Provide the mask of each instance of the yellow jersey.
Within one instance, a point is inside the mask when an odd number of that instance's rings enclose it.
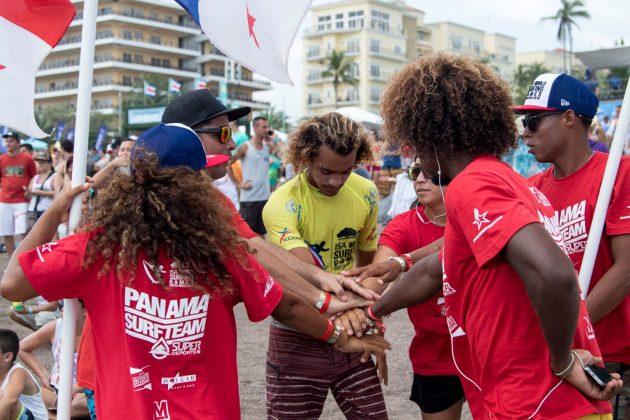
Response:
[[[353,267],[357,249],[366,252],[375,251],[377,247],[377,218],[378,208],[377,191],[373,182],[353,173],[349,177],[335,196],[328,196],[323,194],[308,182],[306,173],[302,172],[272,193],[263,211],[263,219],[267,232],[267,241],[288,251],[300,247],[308,248],[316,265],[327,271],[336,273]]]

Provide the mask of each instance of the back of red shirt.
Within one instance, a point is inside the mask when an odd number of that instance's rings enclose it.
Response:
[[[21,203],[29,201],[25,197],[24,193],[28,186],[30,181],[36,174],[36,167],[35,162],[31,156],[25,153],[21,153],[13,157],[7,154],[0,155],[0,202],[7,203]]]
[[[584,166],[570,176],[560,179],[554,177],[552,168],[531,178],[530,182],[546,195],[555,209],[559,227],[566,245],[567,251],[574,264],[576,270],[580,270],[589,234],[608,155],[596,152]],[[602,277],[614,263],[611,245],[611,236],[630,234],[630,157],[622,157],[606,217],[605,226],[599,246],[589,288],[589,292],[597,285]],[[620,304],[594,326],[596,335],[605,361],[630,363],[630,333],[622,333],[630,330],[630,294]]]
[[[538,318],[530,301],[522,281],[500,254],[515,233],[530,223],[541,223],[562,249],[564,245],[554,217],[554,212],[546,197],[508,166],[492,156],[474,159],[450,184],[446,194],[448,221],[445,234],[443,288],[447,310],[447,324],[451,334],[454,359],[475,417],[526,418],[575,418],[594,413],[610,413],[612,408],[608,402],[590,400],[570,385],[556,377],[549,366],[549,352]],[[586,349],[599,356],[599,351],[583,300],[573,347]]]

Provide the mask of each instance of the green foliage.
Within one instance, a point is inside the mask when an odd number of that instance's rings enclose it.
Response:
[[[291,128],[288,122],[288,116],[284,112],[276,110],[272,105],[270,108],[265,110],[258,113],[258,117],[259,116],[265,117],[268,121],[269,127],[273,129],[277,129],[286,132]]]
[[[330,55],[326,57],[325,62],[327,64],[327,68],[322,72],[321,76],[324,78],[328,78],[332,77],[332,81],[334,90],[334,105],[337,109],[338,97],[338,89],[341,84],[348,84],[354,86],[359,82],[352,74],[351,70],[352,62],[346,58],[344,52],[333,50]]]
[[[573,37],[572,33],[573,27],[580,28],[575,19],[580,18],[590,19],[590,13],[584,9],[579,9],[585,7],[584,1],[578,0],[561,0],[561,7],[554,16],[550,16],[542,18],[541,21],[555,21],[558,25],[557,39],[562,42],[564,51],[563,60],[564,69],[570,73],[572,69],[573,43]],[[569,44],[569,65],[567,68],[567,41]]]
[[[168,84],[168,77],[166,76],[155,74],[146,74],[143,79],[137,79],[134,85],[134,91],[127,94],[124,103],[125,111],[127,108],[140,107],[165,106],[169,103]],[[156,96],[152,97],[144,95],[144,85],[143,80],[149,84],[156,87]]]
[[[536,77],[544,73],[548,73],[549,69],[546,68],[543,63],[537,62],[529,65],[520,64],[515,71],[512,86],[514,104],[519,105],[523,104],[527,95],[529,88]]]
[[[74,108],[70,108],[66,106],[58,105],[56,106],[49,106],[44,108],[35,114],[36,121],[42,130],[49,133],[55,128],[60,121],[64,121],[65,125],[64,132],[62,138],[66,138],[66,133],[75,126],[75,121],[76,117]],[[109,132],[117,128],[113,126],[118,115],[108,115],[97,112],[92,112],[90,116],[90,128],[88,140],[89,148],[95,144],[98,127],[104,124],[108,126]],[[53,142],[51,138],[45,138],[44,141]],[[56,138],[56,133],[54,133],[53,138]]]

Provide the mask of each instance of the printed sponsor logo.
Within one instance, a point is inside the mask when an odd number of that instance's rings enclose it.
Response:
[[[448,282],[443,282],[443,294],[444,296],[448,296],[453,294],[457,292],[456,291]]]
[[[299,223],[301,219],[301,205],[297,204],[294,200],[289,200],[285,203],[285,207],[288,212],[292,214],[295,214]]]
[[[182,275],[177,271],[177,264],[174,262],[172,262],[168,274],[169,287],[189,287],[192,285],[192,281],[191,277]],[[154,277],[153,272],[153,265],[147,261],[143,259],[142,263],[145,273],[153,285],[154,284],[160,284],[159,280]],[[159,265],[158,269],[161,274],[166,274],[167,272],[162,265]]]
[[[584,317],[583,315],[583,319],[586,325],[586,333],[587,339],[591,340],[595,340],[596,339],[594,330],[593,328],[589,317],[585,315]]]
[[[549,217],[543,214],[538,210],[537,213],[539,220],[543,225],[545,229],[560,248],[567,254],[567,249],[560,230],[558,224],[557,216]]]
[[[588,233],[586,227],[586,199],[555,212],[558,223],[558,228],[561,234],[567,254],[572,254],[584,252],[588,238]]]
[[[566,106],[570,106],[570,102],[564,99],[563,100],[562,98],[560,102],[561,106],[565,107]]]
[[[292,240],[302,240],[301,236],[295,234],[287,228],[285,228],[278,232],[279,236],[280,234],[279,242],[282,243]]]
[[[36,248],[36,250],[39,260],[43,263],[45,262],[44,255],[46,253],[50,253],[52,252],[52,248],[58,244],[57,242],[51,242]]]
[[[630,215],[625,215],[627,216],[620,216],[619,220],[620,219],[621,220],[625,220],[630,219]],[[630,209],[630,206],[627,206],[628,209]]]
[[[148,370],[149,365],[142,368],[136,368],[130,367],[130,374],[132,379],[132,383],[134,391],[140,391],[145,389],[152,390],[152,385],[150,381],[150,376]]]
[[[161,380],[161,384],[167,386],[167,390],[176,389],[195,387],[196,378],[196,374],[180,376],[179,372],[173,377],[163,377]]]
[[[170,414],[168,406],[168,400],[161,400],[159,401],[154,401],[153,403],[154,405],[153,420],[171,420]]]
[[[488,211],[481,213],[476,207],[474,210],[474,219],[473,224],[477,225],[479,231],[477,235],[473,239],[473,244],[487,231],[491,228],[503,218],[503,214],[492,221],[486,218]]]
[[[265,286],[263,297],[266,297],[273,287],[275,283],[275,282],[271,276],[269,275],[268,275]]]
[[[529,187],[530,191],[536,200],[542,205],[546,207],[551,207],[551,204],[546,196],[540,191],[535,187],[531,186]]]
[[[530,88],[527,95],[527,99],[539,100],[542,95],[544,91],[544,89],[547,83],[546,81],[535,81]]]
[[[126,334],[153,344],[150,353],[157,359],[162,359],[169,356],[200,354],[200,339],[204,336],[209,302],[209,294],[177,299],[165,299],[142,292],[129,287],[125,287],[124,296],[124,308],[125,330]]]
[[[452,316],[447,316],[447,324],[452,338],[454,338],[460,336],[466,335],[462,328],[459,326]]]

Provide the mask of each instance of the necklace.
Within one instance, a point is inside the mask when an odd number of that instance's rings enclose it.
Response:
[[[590,155],[587,160],[580,168],[584,167],[593,157],[595,153],[595,152],[593,149],[590,154]],[[553,169],[553,173],[552,171],[554,177],[557,177],[557,174],[555,165],[554,165]]]
[[[430,220],[426,221],[422,218],[422,217],[418,209],[418,208],[420,204],[418,203],[415,209],[416,214],[421,223],[426,224],[431,223],[437,226],[442,227],[446,224],[444,223],[439,223],[438,224],[437,219],[441,217],[446,216],[447,213],[445,212],[439,215],[432,217],[429,215],[428,208],[424,207],[425,214],[428,218]]]

